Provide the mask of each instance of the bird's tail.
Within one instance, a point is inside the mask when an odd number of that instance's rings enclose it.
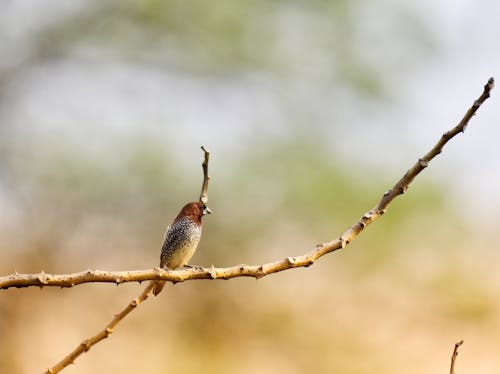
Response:
[[[161,280],[159,281],[152,281],[153,292],[154,296],[157,296],[162,290],[165,285],[165,281],[161,281]]]

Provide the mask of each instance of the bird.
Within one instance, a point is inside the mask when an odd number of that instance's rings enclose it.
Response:
[[[211,210],[202,202],[190,202],[185,205],[169,227],[167,228],[162,247],[160,259],[160,267],[166,269],[177,269],[186,266],[194,254],[201,238],[202,228],[202,217],[207,214],[211,214]],[[166,281],[153,281],[153,293],[156,297],[160,293],[164,286]]]

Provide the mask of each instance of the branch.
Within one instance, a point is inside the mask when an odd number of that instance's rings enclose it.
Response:
[[[115,273],[109,272],[89,271],[73,275],[51,275],[43,273],[36,275],[25,275],[17,274],[8,278],[3,285],[0,281],[1,288],[12,286],[22,287],[32,285],[30,282],[35,281],[39,287],[54,285],[65,287],[92,281],[113,281],[118,284],[126,281],[159,280],[169,280],[175,283],[190,279],[227,279],[239,276],[252,276],[258,279],[269,274],[295,267],[306,267],[312,264],[317,259],[328,253],[346,246],[366,227],[383,214],[393,199],[405,192],[412,181],[442,149],[449,140],[459,133],[464,131],[469,121],[481,105],[489,96],[494,84],[493,78],[490,78],[481,95],[474,103],[457,126],[445,133],[431,150],[416,162],[394,186],[391,190],[387,191],[375,207],[363,215],[357,223],[345,231],[338,239],[318,245],[315,249],[304,255],[296,257],[288,257],[282,260],[258,266],[239,265],[228,268],[217,269],[213,267],[207,269],[165,270],[157,268],[152,273],[139,271]],[[57,364],[45,372],[51,374],[57,373],[72,363],[76,358],[96,344],[110,335],[117,324],[143,301],[147,299],[156,283],[151,281],[138,298],[132,300],[127,307],[114,317],[104,329],[94,336],[82,342],[67,356]],[[202,146],[204,153],[204,160],[202,164],[204,176],[200,200],[203,204],[209,200],[207,195],[209,178],[208,171],[209,152]],[[456,343],[451,360],[450,374],[454,374],[455,359],[458,354],[458,348],[463,342]]]
[[[393,187],[383,195],[378,204],[364,215],[338,238],[329,242],[318,244],[315,249],[301,256],[289,257],[273,262],[260,265],[237,265],[225,268],[194,268],[175,270],[154,269],[150,270],[118,272],[91,270],[78,273],[58,275],[41,272],[40,274],[16,274],[0,277],[0,289],[6,289],[12,287],[46,286],[69,287],[84,283],[95,282],[109,282],[118,284],[128,282],[151,280],[165,280],[174,283],[195,279],[227,279],[244,276],[258,278],[281,271],[293,268],[309,266],[322,256],[339,249],[344,248],[366,227],[386,212],[388,206],[394,198],[404,193],[413,180],[429,163],[436,156],[441,152],[445,144],[456,135],[464,131],[469,121],[478,109],[490,95],[490,91],[494,88],[494,79],[490,78],[484,88],[483,92],[468,110],[462,119],[455,127],[443,134],[439,140],[432,149],[415,163]],[[204,172],[204,180],[200,200],[205,197],[208,184],[208,152],[203,148],[205,155],[205,160],[202,165]]]
[[[205,204],[208,202],[208,183],[210,179],[210,177],[208,174],[208,166],[210,151],[206,150],[204,146],[201,146],[201,148],[204,152],[204,160],[202,164],[204,178],[203,180],[202,189],[200,195],[199,201]]]
[[[148,298],[152,291],[153,283],[149,283],[142,293],[138,297],[134,299],[118,314],[111,321],[104,329],[94,336],[81,342],[73,351],[57,364],[47,370],[44,374],[54,374],[59,372],[74,362],[75,359],[83,353],[87,352],[93,345],[108,337],[113,332],[116,325],[142,302]]]
[[[451,359],[450,374],[455,374],[454,368],[455,364],[455,361],[458,354],[458,350],[459,346],[463,344],[464,341],[462,340],[455,344]]]
[[[81,343],[68,355],[53,367],[47,370],[45,374],[54,374],[59,372],[72,363],[83,353],[87,352],[91,347],[109,336],[113,331],[116,325],[142,302],[148,298],[151,293],[158,294],[164,286],[164,281],[159,282],[151,281],[146,287],[140,295],[129,303],[120,313],[116,315],[108,325],[101,331],[94,336],[85,340]],[[205,204],[208,202],[208,182],[210,178],[208,175],[208,169],[209,153],[203,146],[201,147],[204,152],[204,160],[202,164],[204,178],[200,197],[200,201]],[[45,279],[42,275],[38,280],[44,280]],[[157,288],[158,282],[161,287]]]

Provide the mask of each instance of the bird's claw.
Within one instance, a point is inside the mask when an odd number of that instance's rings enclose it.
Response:
[[[187,264],[183,266],[186,268],[190,268],[200,270],[204,270],[204,268],[202,266],[194,265]]]

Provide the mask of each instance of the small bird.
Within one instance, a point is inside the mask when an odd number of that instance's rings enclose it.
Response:
[[[207,214],[211,213],[210,209],[202,202],[190,202],[184,206],[173,222],[167,229],[162,247],[160,263],[161,268],[175,269],[183,267],[187,264],[194,254],[196,250],[201,237],[202,229],[202,217]],[[155,296],[159,294],[165,285],[165,281],[154,281],[153,292]]]

